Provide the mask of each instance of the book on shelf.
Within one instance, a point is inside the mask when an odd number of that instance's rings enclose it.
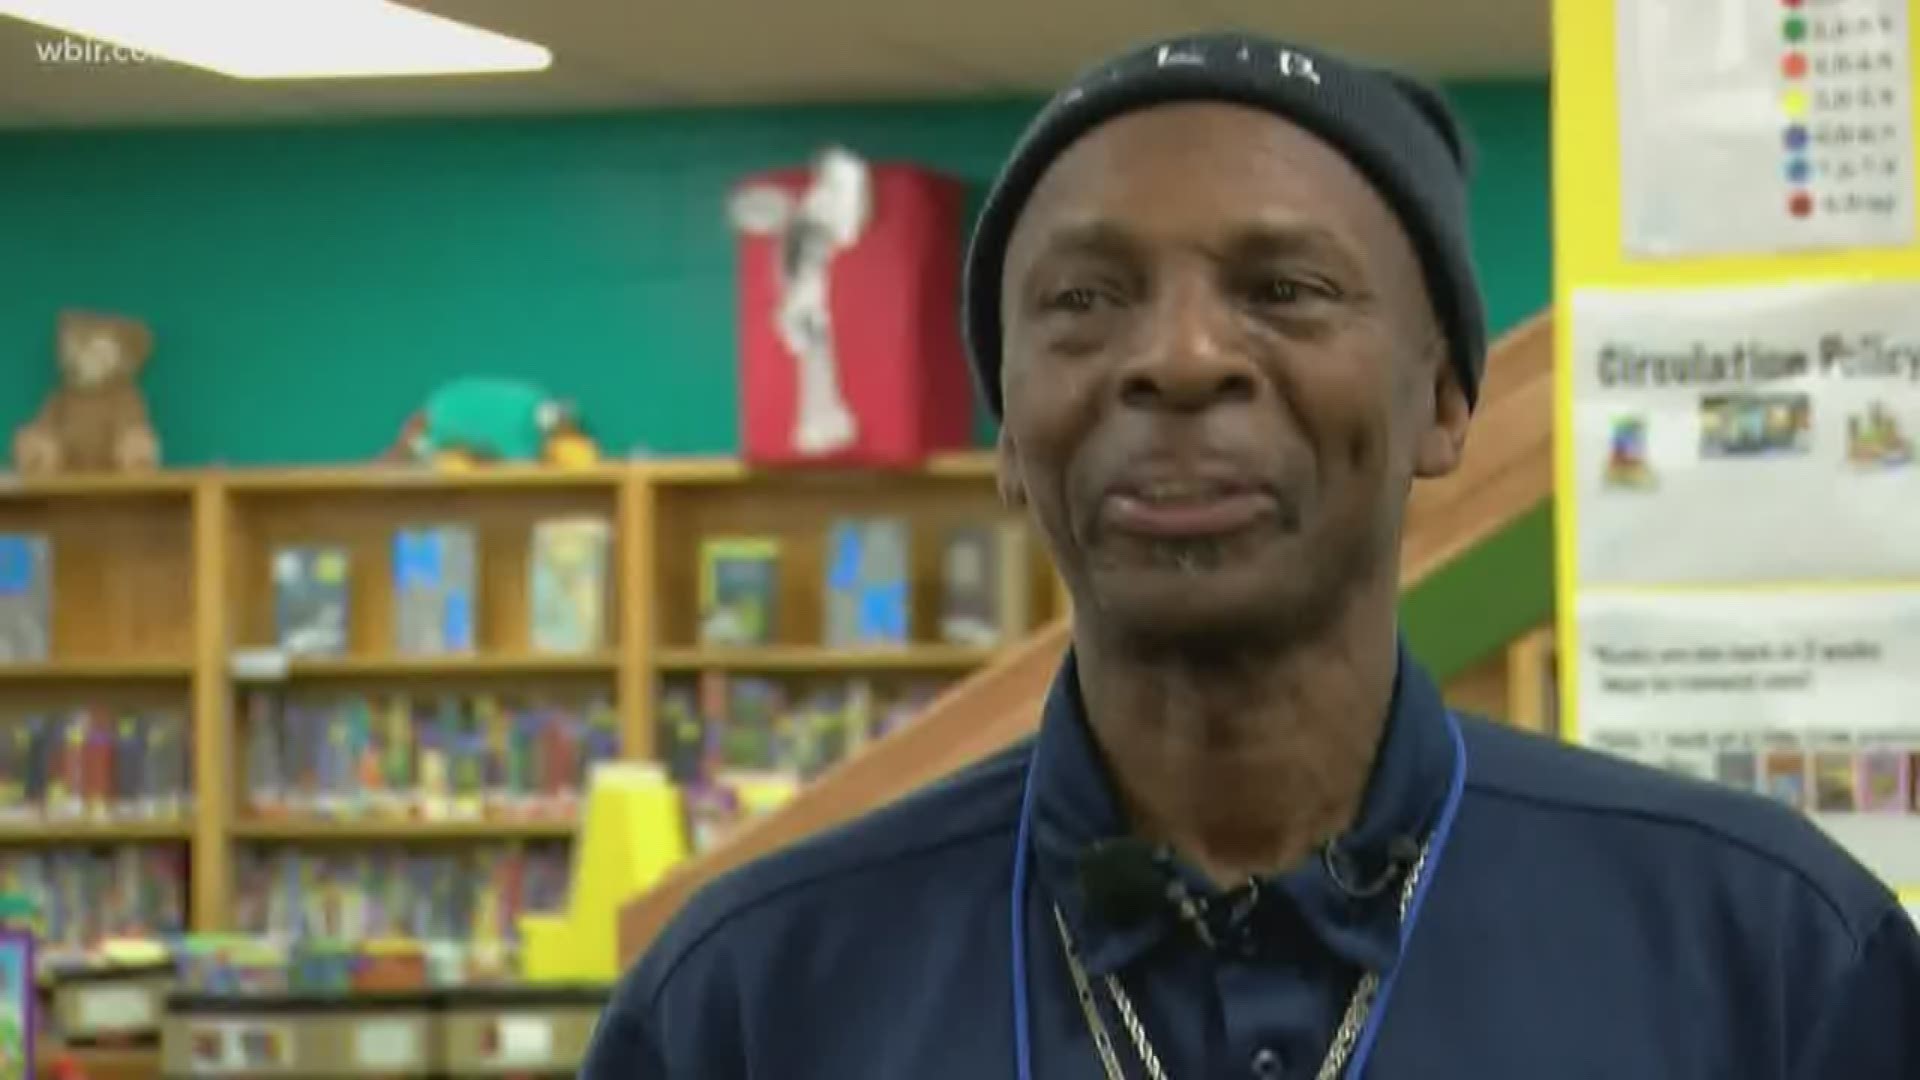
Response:
[[[703,645],[728,647],[768,645],[773,641],[778,609],[780,542],[771,537],[718,537],[705,540],[700,547],[699,639]]]
[[[547,653],[584,653],[606,649],[609,635],[608,610],[612,530],[607,520],[582,516],[541,520],[534,527],[529,563],[532,622],[530,637],[534,650]]]
[[[776,807],[784,797],[869,743],[910,722],[945,687],[942,680],[925,679],[884,686],[863,678],[831,679],[798,686],[788,680],[707,672],[690,681],[676,679],[663,689],[657,712],[660,755],[672,779],[683,788],[692,850],[705,850],[740,819]]]
[[[1003,646],[1018,640],[1031,629],[1030,586],[1032,575],[1030,531],[1022,521],[1010,520],[962,525],[949,530],[943,538],[941,579],[943,603],[940,622],[941,639],[949,644],[987,648]]]
[[[73,823],[184,821],[192,806],[191,726],[179,709],[122,710],[96,705],[63,710],[38,712],[0,719],[0,821],[39,821]]]
[[[379,820],[420,822],[570,820],[576,813],[593,765],[619,757],[618,719],[611,702],[597,695],[571,700],[480,694],[342,694],[323,697],[280,695],[257,689],[245,699],[243,804],[249,814],[263,819]]]
[[[906,520],[896,516],[835,519],[829,527],[825,589],[826,593],[824,639],[828,647],[843,648],[904,646],[909,643],[911,620],[910,535]]]
[[[477,588],[477,551],[473,529],[458,524],[402,528],[395,533],[393,556],[393,594],[396,650],[404,655],[468,654],[476,648]]]
[[[517,944],[522,915],[563,911],[571,878],[571,856],[564,843],[512,841],[443,850],[416,850],[387,846],[359,850],[250,848],[240,852],[235,869],[234,919],[237,930],[287,945],[295,962],[286,976],[300,988],[344,990],[352,965],[325,963],[329,955],[349,960],[362,942],[402,940],[424,943],[433,986],[459,985],[498,970]]]
[[[348,648],[351,556],[343,546],[322,544],[297,544],[278,547],[273,556],[276,638],[279,647],[286,653],[299,656],[336,656],[345,653]]]
[[[47,536],[30,533],[0,534],[0,663],[33,663],[47,660],[51,651],[52,548]]]
[[[35,913],[28,918],[42,947],[41,963],[58,966],[84,959],[105,938],[140,935],[163,937],[185,932],[188,861],[184,844],[114,844],[80,848],[0,849],[0,895],[13,894],[26,897]]]

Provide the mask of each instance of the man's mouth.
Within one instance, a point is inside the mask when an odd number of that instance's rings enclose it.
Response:
[[[1102,515],[1108,527],[1119,532],[1163,539],[1194,539],[1222,536],[1244,529],[1274,512],[1277,500],[1263,487],[1235,478],[1194,476],[1144,479],[1115,485],[1103,501]]]

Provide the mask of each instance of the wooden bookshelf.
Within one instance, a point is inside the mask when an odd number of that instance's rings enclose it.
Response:
[[[1554,634],[1551,627],[1538,627],[1522,635],[1490,656],[1452,678],[1441,688],[1448,704],[1457,709],[1489,717],[1538,734],[1558,735],[1558,694],[1554,671]]]
[[[0,666],[0,726],[22,713],[80,707],[167,706],[189,717],[195,797],[182,820],[0,821],[0,855],[63,846],[180,844],[188,853],[188,925],[201,932],[233,929],[235,853],[243,846],[445,845],[568,840],[573,821],[511,817],[439,821],[257,817],[245,808],[244,703],[250,693],[584,691],[606,698],[617,709],[620,755],[633,761],[653,758],[656,702],[666,681],[717,673],[785,679],[958,679],[992,663],[1003,650],[944,644],[938,633],[941,532],[961,522],[1003,520],[990,453],[941,456],[912,471],[761,471],[726,458],[617,463],[580,470],[506,468],[447,474],[396,467],[173,470],[152,475],[0,480],[0,532],[44,534],[52,551],[49,654],[42,660]],[[897,515],[909,523],[911,638],[895,648],[826,648],[824,589],[829,524],[846,515]],[[476,647],[470,655],[403,656],[396,647],[391,548],[396,528],[441,523],[467,525],[476,538]],[[581,514],[611,526],[605,647],[578,654],[537,652],[530,637],[529,536],[539,520]],[[703,646],[697,631],[701,542],[739,534],[779,541],[778,625],[769,644],[741,649]],[[325,543],[346,550],[350,564],[348,643],[339,656],[291,656],[277,652],[273,556],[281,545]],[[1036,629],[1064,612],[1064,595],[1035,536],[1030,546],[1029,625]]]

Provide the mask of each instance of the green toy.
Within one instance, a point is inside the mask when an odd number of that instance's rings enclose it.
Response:
[[[468,464],[478,462],[535,463],[545,460],[556,439],[578,432],[573,407],[535,383],[511,378],[474,376],[456,379],[434,390],[421,408],[410,418],[389,456],[404,460],[441,464]]]

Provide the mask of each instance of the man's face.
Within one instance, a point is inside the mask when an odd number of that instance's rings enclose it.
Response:
[[[1406,235],[1384,201],[1342,156],[1307,133],[1264,112],[1223,104],[1176,104],[1129,114],[1095,129],[1058,158],[1034,192],[1010,240],[1002,299],[1004,333],[1002,475],[1028,499],[1085,616],[1132,636],[1186,643],[1308,633],[1335,616],[1358,584],[1395,566],[1399,523],[1411,478],[1448,472],[1456,463],[1468,416]]]

